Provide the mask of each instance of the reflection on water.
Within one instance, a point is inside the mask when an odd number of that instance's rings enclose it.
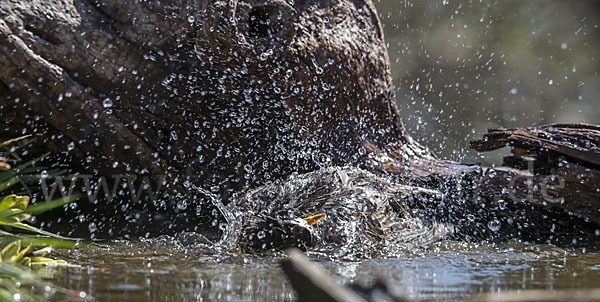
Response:
[[[243,256],[235,253],[201,249],[186,250],[177,243],[164,239],[144,242],[124,241],[112,242],[87,251],[60,251],[56,255],[74,263],[81,264],[83,268],[56,269],[49,272],[51,281],[63,287],[85,291],[100,301],[126,300],[131,301],[292,301],[295,294],[279,268],[278,261],[284,256],[280,254],[271,254],[266,257]],[[415,299],[446,300],[486,292],[499,292],[524,289],[558,289],[600,287],[600,253],[576,249],[563,249],[548,245],[537,245],[513,242],[499,245],[468,245],[445,241],[423,250],[407,252],[401,257],[390,259],[366,259],[358,261],[343,261],[327,259],[314,254],[310,257],[344,282],[371,283],[378,275],[386,278],[401,292]]]

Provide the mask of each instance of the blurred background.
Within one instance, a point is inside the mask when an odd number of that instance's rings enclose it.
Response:
[[[600,123],[600,0],[580,1],[546,0],[542,1],[426,0],[415,1],[393,0],[374,0],[382,22],[390,58],[399,107],[405,125],[414,138],[428,147],[441,157],[464,162],[479,162],[489,165],[501,163],[501,154],[508,154],[507,150],[482,155],[468,149],[468,143],[472,138],[481,137],[488,127],[523,127],[559,122],[577,122]]]

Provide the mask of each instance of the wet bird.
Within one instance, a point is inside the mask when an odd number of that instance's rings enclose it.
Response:
[[[374,246],[384,246],[407,247],[417,244],[426,244],[442,238],[451,231],[449,227],[421,217],[411,209],[410,204],[419,203],[424,200],[437,200],[442,199],[438,191],[398,184],[385,178],[361,169],[352,167],[331,167],[301,175],[297,174],[250,191],[236,201],[239,208],[245,213],[239,238],[239,244],[245,251],[260,252],[275,249],[280,250],[291,247],[297,247],[305,250],[319,246],[326,248],[337,248],[354,245],[363,247]]]
[[[375,174],[357,167],[328,167],[310,173],[293,175],[283,180],[278,180],[248,192],[235,201],[236,206],[243,214],[238,242],[242,249],[249,252],[259,252],[297,247],[304,250],[313,249],[331,254],[340,253],[372,253],[371,255],[390,255],[417,246],[425,246],[442,239],[476,242],[482,241],[499,242],[513,238],[540,243],[551,243],[568,246],[579,244],[600,246],[597,236],[592,235],[597,229],[596,225],[565,213],[561,216],[551,209],[535,208],[519,202],[509,202],[484,199],[470,191],[474,185],[459,179],[430,179],[408,182],[412,185],[400,183],[395,179]],[[434,184],[426,188],[428,182]],[[552,215],[557,218],[549,220]]]

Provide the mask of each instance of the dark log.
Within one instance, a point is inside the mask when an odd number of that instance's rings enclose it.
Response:
[[[470,147],[481,152],[490,151],[507,146],[512,147],[511,152],[516,156],[523,157],[533,156],[537,164],[541,164],[546,161],[547,168],[551,168],[559,162],[561,158],[597,169],[600,164],[600,126],[587,124],[555,124],[551,125],[527,128],[498,129],[494,128],[488,129],[488,132],[483,139],[472,140]]]
[[[394,292],[388,288],[387,284],[383,281],[379,280],[370,287],[365,287],[357,285],[345,286],[341,285],[325,271],[317,265],[310,262],[299,249],[289,249],[285,251],[289,257],[281,262],[282,269],[298,295],[297,301],[384,301],[398,301],[396,302],[408,301],[404,298],[399,296]]]
[[[503,165],[510,169],[489,169],[483,178],[480,195],[495,196],[499,199],[525,201],[529,204],[550,209],[555,209],[565,214],[575,216],[600,226],[600,165],[600,127],[595,125],[577,124],[554,124],[539,127],[508,129],[490,129],[483,139],[473,141],[470,146],[479,151],[488,151],[510,145],[513,155],[505,157]]]
[[[291,5],[282,0],[262,1],[178,1],[174,3],[105,1],[40,1],[3,1],[0,6],[0,111],[3,117],[1,139],[32,132],[54,152],[62,152],[71,140],[92,168],[105,175],[128,173],[148,174],[158,184],[165,176],[171,192],[185,191],[176,175],[195,175],[194,182],[224,195],[297,171],[307,171],[315,168],[313,157],[327,157],[339,163],[355,162],[360,140],[370,140],[382,148],[407,145],[419,154],[428,154],[421,146],[409,140],[396,113],[387,54],[379,21],[371,1],[329,0]],[[53,134],[58,134],[62,143],[54,143]]]
[[[298,301],[365,301],[362,297],[340,285],[328,275],[325,271],[309,262],[299,249],[291,249],[286,251],[289,257],[281,263],[282,268],[298,295]]]
[[[190,200],[184,224],[195,225],[196,205],[211,214],[217,208],[207,196],[209,190],[226,203],[231,195],[295,172],[308,172],[322,165],[357,165],[378,173],[394,174],[403,183],[439,189],[461,201],[470,200],[466,213],[481,213],[481,225],[490,217],[483,214],[500,199],[511,201],[513,212],[506,219],[527,221],[527,216],[559,215],[550,221],[565,221],[561,215],[578,218],[593,225],[598,225],[598,127],[589,125],[561,125],[523,129],[493,130],[486,139],[472,145],[482,151],[512,144],[515,156],[506,162],[541,162],[546,172],[533,175],[534,183],[556,175],[566,184],[550,193],[557,202],[538,199],[539,188],[531,194],[513,180],[528,176],[523,171],[483,170],[479,167],[440,160],[406,133],[397,112],[382,29],[371,1],[339,0],[300,1],[268,0],[183,0],[172,2],[150,2],[37,0],[23,1],[9,0],[0,2],[0,141],[32,133],[37,139],[34,146],[54,152],[57,157],[68,160],[75,171],[93,171],[100,175],[129,174],[148,177],[176,200]],[[548,228],[540,219],[540,228]],[[507,196],[512,191],[518,198]],[[594,227],[586,225],[586,232]]]
[[[395,104],[388,57],[380,23],[371,1],[337,0],[308,1],[260,0],[235,1],[197,0],[166,2],[136,2],[79,0],[75,1],[0,1],[0,140],[32,133],[37,139],[30,150],[51,150],[58,159],[69,161],[72,170],[104,176],[130,174],[148,178],[171,197],[167,202],[146,203],[174,209],[176,199],[190,202],[185,220],[196,215],[196,205],[205,213],[213,213],[215,208],[205,190],[209,190],[226,203],[232,194],[296,172],[308,172],[324,164],[357,164],[363,160],[361,142],[367,142],[382,150],[401,150],[397,155],[405,161],[418,158],[435,159],[430,153],[408,136],[399,118]],[[91,204],[89,211],[114,213],[113,217],[139,215]],[[196,225],[197,221],[188,221],[186,225]]]

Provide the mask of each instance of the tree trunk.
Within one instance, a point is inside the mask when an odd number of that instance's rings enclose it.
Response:
[[[158,184],[165,176],[172,192],[184,190],[180,175],[194,175],[196,184],[215,188],[216,193],[228,193],[297,171],[308,171],[315,167],[315,159],[343,163],[357,161],[358,141],[369,140],[382,148],[394,145],[408,147],[418,155],[429,156],[428,152],[408,138],[396,114],[388,59],[379,22],[371,1],[329,0],[310,2],[298,1],[292,5],[285,1],[179,1],[175,4],[113,1],[39,1],[3,1],[0,5],[0,78],[0,110],[3,118],[2,139],[32,132],[54,152],[63,152],[72,141],[90,167],[105,175],[128,173],[147,174]]]
[[[168,2],[65,0],[0,1],[0,140],[32,133],[37,139],[36,144],[66,159],[83,171],[96,171],[101,175],[130,174],[148,177],[172,195],[201,206],[206,197],[202,188],[208,189],[226,201],[231,194],[295,172],[306,172],[324,164],[355,164],[378,172],[398,175],[401,181],[433,186],[451,183],[456,194],[473,193],[487,202],[497,201],[498,193],[508,186],[505,171],[495,169],[482,173],[479,167],[439,160],[406,133],[396,109],[388,56],[380,23],[370,0],[285,1],[281,0],[195,0]],[[539,154],[564,155],[578,166],[562,166],[555,171],[567,181],[562,193],[569,196],[557,208],[598,224],[597,187],[592,181],[577,184],[581,172],[597,180],[597,155],[581,144],[579,150],[558,149]],[[505,141],[524,142],[536,139],[521,135],[520,130],[493,131],[489,141],[476,143],[479,149],[504,145]],[[545,208],[549,205],[525,198],[528,205]]]

